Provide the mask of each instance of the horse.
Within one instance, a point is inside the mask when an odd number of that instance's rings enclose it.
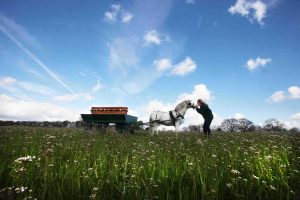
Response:
[[[175,109],[168,112],[160,111],[155,111],[150,115],[149,122],[150,128],[149,126],[150,135],[158,134],[158,126],[161,124],[167,126],[174,126],[175,128],[176,135],[178,135],[179,127],[183,122],[185,113],[186,113],[187,109],[192,108],[196,108],[196,105],[190,100],[185,100],[177,105]]]

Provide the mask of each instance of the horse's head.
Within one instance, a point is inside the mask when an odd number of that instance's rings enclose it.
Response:
[[[187,108],[195,108],[198,106],[195,104],[190,100],[185,100],[186,104],[187,104]]]

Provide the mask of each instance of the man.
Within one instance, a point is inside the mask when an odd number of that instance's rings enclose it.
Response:
[[[202,99],[198,99],[197,103],[200,108],[196,108],[196,111],[202,115],[204,119],[203,130],[204,134],[208,136],[210,135],[211,131],[210,126],[213,119],[213,115],[211,110],[206,103],[204,103]]]

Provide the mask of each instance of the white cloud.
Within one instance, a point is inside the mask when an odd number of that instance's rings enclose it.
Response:
[[[228,10],[232,15],[235,14],[239,14],[244,17],[247,17],[251,22],[254,20],[256,20],[259,24],[263,25],[264,24],[263,20],[266,16],[266,11],[267,13],[268,6],[260,0],[253,1],[251,0],[237,0],[235,4],[228,9]]]
[[[184,76],[195,71],[197,67],[196,63],[189,57],[186,57],[185,60],[184,60],[180,63],[174,66],[175,67],[171,70],[170,74],[172,75],[175,75]]]
[[[30,101],[22,100],[15,98],[2,94],[0,94],[0,100],[1,104],[0,111],[0,118],[3,120],[23,120],[46,121],[69,120],[71,121],[78,120],[81,112],[77,110],[72,109],[68,109],[57,105],[46,102]]]
[[[134,79],[130,78],[130,80],[123,81],[121,87],[125,92],[132,94],[136,94],[142,91],[163,75],[168,70],[167,74],[172,75],[184,76],[194,71],[196,67],[196,64],[189,57],[185,57],[187,58],[180,63],[176,65],[172,65],[171,59],[165,58],[158,60],[154,60],[153,62],[154,70],[152,66],[152,68],[144,69],[139,71],[134,74],[135,78]],[[119,74],[122,69],[122,67],[119,72]],[[128,70],[128,68],[125,69]]]
[[[126,10],[122,9],[120,4],[112,4],[111,6],[111,10],[104,13],[104,19],[109,22],[116,22],[120,19],[121,22],[127,24],[132,20],[133,16],[133,14]]]
[[[18,82],[18,84],[17,84],[19,87],[31,92],[36,93],[47,96],[52,95],[54,93],[53,89],[49,88],[46,86],[38,84],[36,84],[28,82]]]
[[[144,41],[144,45],[149,45],[154,44],[159,45],[164,41],[168,42],[170,41],[170,37],[166,34],[159,33],[155,30],[151,30],[151,31],[146,32],[143,37]]]
[[[116,14],[112,12],[105,12],[105,19],[108,21],[112,22],[116,21]]]
[[[269,97],[268,100],[272,102],[280,102],[286,99],[286,96],[284,91],[278,91],[276,92]]]
[[[213,98],[212,91],[208,90],[207,86],[204,84],[198,84],[196,85],[195,85],[192,93],[183,93],[179,95],[177,103],[181,102],[181,101],[189,99],[196,103],[198,99],[201,99],[207,102],[211,101]]]
[[[272,59],[270,58],[263,58],[257,57],[254,61],[252,58],[248,60],[246,65],[245,66],[249,71],[253,71],[259,67],[263,67],[264,66],[268,63],[272,61]]]
[[[16,80],[14,78],[10,77],[2,77],[4,78],[0,78],[0,87],[5,88],[9,88],[7,87],[11,86],[16,83]]]
[[[300,99],[300,87],[294,86],[292,86],[288,88],[288,93],[287,93],[284,91],[278,91],[274,93],[268,98],[267,99],[268,101],[273,102],[279,102],[289,99]]]
[[[145,45],[154,44],[159,45],[161,43],[161,39],[157,31],[156,30],[152,30],[148,32],[147,32],[144,36]]]
[[[96,84],[92,89],[93,94],[94,93],[98,91],[103,88],[103,86],[100,82],[98,79]]]
[[[291,119],[296,120],[300,122],[300,113],[296,113],[296,114],[290,116]]]
[[[119,12],[121,9],[121,5],[119,4],[112,4],[111,7],[114,12]]]
[[[70,102],[78,100],[82,98],[83,99],[87,101],[93,100],[94,98],[91,94],[87,93],[79,93],[75,94],[68,94],[64,95],[56,96],[53,98],[57,101],[66,102]]]
[[[122,14],[122,22],[124,23],[128,23],[132,20],[133,16],[133,14],[128,12],[126,12]]]
[[[105,12],[105,20],[112,22],[115,22],[117,20],[117,16],[121,8],[121,5],[119,4],[112,4],[111,7],[111,11],[109,11]]]
[[[188,4],[195,4],[196,3],[195,0],[186,0],[185,3]]]
[[[158,60],[154,60],[154,62],[153,62],[158,72],[159,71],[164,71],[170,69],[172,66],[171,60],[167,58],[165,58]]]
[[[296,113],[290,116],[289,118],[290,119],[284,122],[284,123],[288,129],[295,127],[300,129],[300,112],[299,112],[297,113]]]
[[[20,90],[26,90],[21,93],[31,92],[36,93],[47,96],[52,95],[54,92],[54,90],[46,86],[29,82],[19,81],[11,77],[2,77],[4,78],[0,78],[0,88],[4,88],[10,92],[18,93],[16,92]]]
[[[290,95],[289,98],[294,99],[300,99],[300,87],[294,86],[292,86],[288,88],[288,91]]]
[[[235,113],[233,117],[233,118],[238,119],[245,118],[245,115],[240,113]]]
[[[261,1],[257,1],[251,4],[253,10],[254,8],[255,13],[253,15],[254,19],[256,19],[258,23],[263,24],[263,19],[264,19],[266,14],[267,8],[266,4],[265,4]]]

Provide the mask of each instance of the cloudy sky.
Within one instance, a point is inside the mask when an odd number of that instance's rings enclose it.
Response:
[[[208,0],[124,0],[78,1],[2,0],[0,6],[0,120],[78,120],[81,113],[89,113],[90,106],[128,106],[131,114],[139,117],[140,120],[148,121],[148,116],[155,110],[172,110],[181,100],[202,98],[208,103],[215,115],[214,125],[220,124],[223,119],[231,117],[246,117],[258,125],[270,118],[277,118],[290,127],[295,126],[300,127],[300,12],[300,0],[230,0],[226,1]],[[185,125],[203,123],[202,117],[193,110],[188,110]]]

